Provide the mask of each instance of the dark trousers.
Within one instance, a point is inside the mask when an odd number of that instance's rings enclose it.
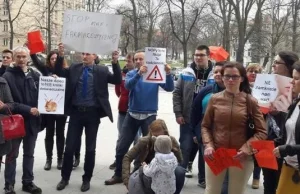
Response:
[[[201,138],[197,138],[199,144],[194,143],[193,139],[194,135],[190,126],[190,124],[182,124],[184,125],[180,125],[180,136],[179,140],[180,144],[180,148],[183,156],[183,161],[181,165],[182,167],[186,169],[188,165],[189,162],[193,161],[197,153],[197,151],[199,151],[198,164],[198,181],[199,183],[205,181],[205,170],[204,151],[203,146]],[[199,131],[200,129],[200,124],[199,123],[196,127]]]
[[[276,192],[280,176],[281,169],[283,161],[281,160],[277,160],[278,164],[278,170],[274,170],[265,168],[262,168],[263,173],[264,177],[264,183],[263,181],[264,189],[264,194],[276,194]]]
[[[64,149],[65,141],[64,131],[65,129],[65,125],[67,117],[62,115],[47,115],[45,116],[46,122],[46,131],[45,144],[47,159],[50,160],[52,159],[53,152],[54,138],[54,134],[56,134],[56,141],[57,153],[57,157],[58,159],[62,159]]]
[[[22,183],[25,184],[31,183],[34,179],[33,171],[34,159],[34,151],[36,143],[37,135],[37,134],[32,135],[29,131],[24,138],[16,139],[12,140],[12,149],[10,153],[6,155],[5,168],[5,184],[13,185],[15,184],[16,170],[16,159],[18,158],[19,152],[19,148],[22,141],[23,141],[23,161],[22,165],[23,169]]]
[[[123,128],[120,135],[119,143],[116,150],[116,163],[115,176],[121,177],[122,173],[122,163],[124,155],[127,153],[130,146],[134,140],[138,131],[139,128],[141,128],[143,136],[146,136],[148,133],[148,126],[156,119],[156,115],[153,115],[143,120],[138,120],[131,117],[129,113],[127,113],[124,121],[122,126]]]
[[[73,157],[76,149],[78,145],[78,141],[80,141],[83,129],[85,127],[86,145],[86,150],[85,157],[84,170],[83,181],[90,181],[92,177],[95,164],[95,156],[96,142],[98,129],[100,122],[100,116],[97,110],[93,108],[93,110],[86,111],[84,112],[76,110],[73,110],[70,116],[69,126],[68,129],[64,157],[63,164],[61,172],[61,175],[64,180],[69,180],[70,178],[73,167]]]
[[[254,166],[253,175],[253,179],[255,179],[259,180],[260,179],[261,169],[258,165],[256,159],[254,159]]]
[[[76,159],[79,159],[80,158],[81,144],[81,137],[75,150],[75,151],[74,155]],[[79,136],[82,136],[82,132],[81,135]]]

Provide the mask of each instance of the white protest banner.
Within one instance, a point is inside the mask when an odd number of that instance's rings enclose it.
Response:
[[[166,81],[166,74],[165,70],[166,58],[166,49],[164,48],[158,48],[146,47],[145,50],[145,58],[147,69],[147,74],[146,72],[143,76],[143,80],[144,82],[153,83],[165,83]]]
[[[111,54],[111,52],[117,50],[120,36],[121,25],[122,21],[122,16],[118,15],[98,13],[82,11],[67,10],[64,14],[64,21],[63,26],[62,41],[65,47],[66,48],[73,51],[82,52],[101,54]]]
[[[64,78],[55,78],[48,76],[42,76],[40,77],[39,88],[38,105],[38,109],[41,114],[64,114],[65,91],[66,85],[66,79]]]
[[[261,111],[264,113],[268,113],[271,106],[271,105],[277,109],[275,110],[282,111],[286,111],[286,110],[291,103],[292,101],[292,90],[291,85],[290,83],[292,79],[287,77],[273,74],[258,74],[256,78],[252,92],[252,94],[258,101],[259,106],[261,107]]]

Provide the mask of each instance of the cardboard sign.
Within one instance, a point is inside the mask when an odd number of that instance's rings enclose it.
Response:
[[[62,41],[67,49],[74,51],[91,53],[104,54],[110,54],[114,51],[118,49],[118,46],[120,35],[122,16],[118,15],[107,14],[90,12],[80,11],[67,10],[64,14],[64,21],[63,26]]]
[[[213,173],[217,176],[219,174],[224,170],[230,167],[236,167],[242,169],[242,165],[241,165],[240,161],[233,158],[237,153],[238,152],[234,149],[218,148],[214,154],[214,158],[212,159],[205,158],[205,160],[207,164],[210,168]]]
[[[260,140],[262,141],[255,141],[251,142],[252,148],[256,149],[259,152],[255,154],[255,157],[257,161],[259,167],[267,168],[271,169],[278,170],[278,164],[276,158],[273,153],[273,151],[275,148],[274,142],[272,141]]]
[[[144,82],[153,83],[165,83],[166,81],[166,74],[165,70],[166,58],[166,49],[164,48],[158,48],[146,47],[145,50],[145,58],[147,69],[148,67],[147,74],[146,72],[143,76],[143,80]]]
[[[277,111],[281,111],[285,112],[289,106],[292,102],[292,90],[291,85],[290,83],[292,79],[287,77],[273,74],[258,74],[256,78],[252,92],[252,94],[258,101],[259,106],[260,106],[263,113],[268,113],[271,106],[272,105],[276,106]]]
[[[28,49],[29,49],[31,54],[35,54],[39,52],[43,52],[45,50],[45,46],[43,41],[42,36],[40,31],[32,31],[34,32],[29,32],[28,35]]]
[[[66,78],[55,78],[48,76],[40,76],[39,89],[38,105],[38,109],[41,114],[64,114],[65,93],[66,82]]]

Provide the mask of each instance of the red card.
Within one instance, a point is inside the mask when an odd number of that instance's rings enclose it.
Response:
[[[274,142],[272,141],[252,141],[251,144],[253,148],[258,150],[258,152],[259,153],[255,154],[255,157],[260,168],[261,167],[267,168],[271,169],[278,170],[278,164],[276,158],[273,153],[273,151],[275,148]]]
[[[42,36],[40,31],[32,31],[34,32],[29,32],[28,35],[28,47],[30,51],[31,54],[35,54],[39,52],[41,52],[45,50],[45,48],[44,44],[42,40]]]
[[[219,174],[224,170],[230,167],[237,167],[242,169],[242,166],[239,160],[236,160],[232,157],[235,156],[237,153],[237,151],[233,149],[220,148],[215,151],[213,160],[206,158],[205,159],[205,160],[207,164],[215,175],[217,176]]]

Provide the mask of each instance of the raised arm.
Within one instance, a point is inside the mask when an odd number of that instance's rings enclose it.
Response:
[[[174,89],[174,82],[173,78],[171,74],[167,74],[166,77],[166,83],[162,84],[159,84],[161,88],[162,87],[165,91],[169,92],[172,92]]]
[[[117,84],[121,84],[122,80],[122,78],[121,69],[118,61],[119,55],[118,51],[114,51],[112,54],[112,64],[113,74],[111,74],[108,70],[108,83],[115,84],[115,85]]]
[[[36,54],[31,54],[30,56],[32,60],[34,66],[41,72],[43,76],[48,76],[50,73],[47,68],[45,64],[38,58]]]

